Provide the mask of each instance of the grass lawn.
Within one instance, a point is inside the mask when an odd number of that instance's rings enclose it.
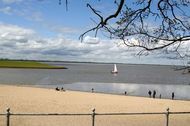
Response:
[[[65,67],[55,66],[49,65],[47,64],[34,61],[18,61],[0,60],[0,68],[24,68],[39,69],[66,69]]]

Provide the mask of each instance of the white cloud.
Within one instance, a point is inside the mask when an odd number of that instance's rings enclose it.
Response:
[[[21,42],[21,40],[26,39],[30,38],[28,37],[35,33],[33,30],[22,28],[18,26],[5,24],[1,23],[0,24],[0,40],[3,41],[14,40],[12,41],[16,40],[14,41],[19,40],[17,41]]]
[[[84,43],[91,44],[98,44],[100,41],[100,39],[96,37],[86,36],[85,37],[83,41]]]
[[[63,37],[47,38],[43,38],[37,37],[35,32],[33,30],[20,27],[19,26],[0,23],[0,48],[1,50],[0,54],[1,58],[9,58],[30,59],[53,60],[64,60],[87,61],[110,62],[136,63],[159,63],[166,63],[167,61],[161,57],[164,55],[157,56],[155,59],[155,55],[151,54],[151,55],[147,57],[143,57],[139,58],[139,57],[134,55],[138,51],[132,48],[128,48],[118,40],[103,40],[95,38],[89,36],[86,38],[86,42],[82,42],[82,43],[78,40],[74,40],[64,39]]]
[[[26,58],[40,59],[40,58],[44,59],[59,60],[75,60],[73,59],[80,61],[80,60],[91,61],[104,61],[108,60],[113,61],[113,57],[118,57],[119,50],[113,48],[117,48],[117,45],[113,43],[100,42],[93,38],[89,36],[88,39],[92,41],[89,42],[96,42],[96,44],[92,44],[82,43],[81,42],[77,40],[77,41],[65,39],[61,37],[55,38],[40,38],[36,39],[35,35],[34,37],[35,32],[29,29],[22,28],[14,25],[0,24],[0,45],[3,51],[2,53],[7,53],[7,58],[18,58],[22,57],[23,59]]]

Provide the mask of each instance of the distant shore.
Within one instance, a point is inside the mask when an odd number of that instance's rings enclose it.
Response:
[[[94,64],[119,64],[134,65],[145,65],[160,66],[177,66],[182,67],[184,66],[184,62],[183,64],[162,64],[146,63],[131,63],[115,62],[102,62],[98,61],[100,62],[90,61],[74,61],[76,60],[71,61],[67,60],[69,61],[65,60],[33,60],[17,59],[0,59],[0,61],[27,61],[31,62],[29,61],[34,62],[49,63],[53,62],[56,63],[54,62],[61,63],[79,63]]]
[[[0,109],[0,113],[6,113],[6,108],[10,108],[12,113],[91,113],[92,108],[95,108],[97,113],[107,113],[144,112],[166,112],[166,110],[169,106],[171,112],[176,112],[180,111],[185,112],[190,111],[190,101],[171,100],[161,99],[153,99],[149,98],[115,95],[95,93],[91,93],[74,91],[57,91],[54,89],[49,89],[29,87],[17,86],[0,85],[0,102],[1,104]],[[37,126],[63,125],[68,124],[81,126],[86,125],[91,125],[91,117],[42,117],[17,117],[15,116],[11,119],[13,126],[26,125],[30,124],[30,126],[39,125]],[[139,116],[134,115],[132,116],[97,116],[96,123],[100,125],[117,125],[124,126],[125,124],[139,126],[137,125],[146,126],[144,125],[165,126],[165,115],[155,115],[147,116],[149,115]],[[170,125],[173,126],[181,125],[185,126],[189,126],[190,122],[190,114],[186,115],[172,115],[170,118]],[[4,125],[5,118],[0,117],[0,125]]]
[[[14,60],[0,60],[0,68],[15,68],[30,69],[67,69],[66,67],[58,66],[49,65],[47,64],[35,61],[22,61],[18,60],[20,61]]]

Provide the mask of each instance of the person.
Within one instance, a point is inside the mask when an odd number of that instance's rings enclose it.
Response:
[[[56,91],[60,91],[60,90],[57,86],[55,89]]]
[[[157,97],[156,96],[156,91],[154,89],[153,94],[153,98]]]
[[[65,91],[65,90],[62,86],[61,91]]]
[[[92,94],[94,92],[94,88],[92,88],[91,90]]]
[[[159,96],[160,100],[161,98],[161,93]]]
[[[127,91],[125,91],[124,94],[127,95]]]
[[[173,91],[172,94],[172,100],[174,100],[174,96],[175,96]]]
[[[148,93],[150,98],[151,98],[151,95],[152,93],[149,89]]]

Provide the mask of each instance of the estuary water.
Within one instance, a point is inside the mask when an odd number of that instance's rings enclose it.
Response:
[[[150,91],[156,90],[156,97],[159,98],[161,93],[161,98],[171,98],[171,93],[174,92],[175,94],[175,99],[179,99],[190,100],[190,74],[182,74],[182,71],[176,71],[173,66],[161,65],[143,65],[121,64],[117,64],[117,66],[119,73],[115,75],[110,73],[113,67],[113,64],[106,64],[84,63],[76,63],[54,62],[48,62],[48,64],[67,67],[69,69],[6,69],[0,69],[0,84],[6,84],[29,85],[48,88],[63,87],[70,90],[89,91],[93,88],[95,92],[109,93],[118,94],[124,94],[124,92],[127,92],[127,95],[148,97],[147,91],[152,90]]]

